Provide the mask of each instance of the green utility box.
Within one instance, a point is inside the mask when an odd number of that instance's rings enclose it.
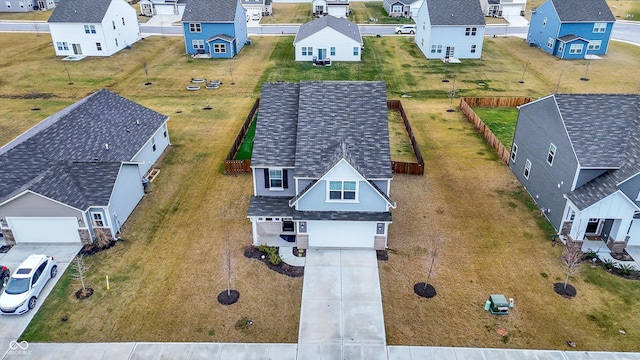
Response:
[[[498,315],[508,315],[509,311],[509,304],[507,300],[504,295],[500,294],[491,294],[489,300],[490,304],[489,309],[491,314]]]

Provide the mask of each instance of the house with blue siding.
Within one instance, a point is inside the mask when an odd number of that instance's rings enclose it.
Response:
[[[264,83],[262,89],[251,162],[253,178],[253,195],[250,200],[248,218],[252,221],[253,245],[294,246],[301,248],[350,248],[385,249],[387,245],[388,227],[392,220],[390,210],[397,205],[388,197],[392,178],[385,82],[345,81],[303,81],[299,83]]]
[[[245,10],[238,0],[187,0],[186,6],[182,18],[186,52],[196,57],[215,58],[231,58],[238,54],[248,40]]]
[[[482,49],[485,30],[485,20],[478,0],[425,0],[419,10],[416,19],[416,29],[415,42],[427,59],[442,59],[446,60],[461,59],[477,59],[481,58]]]
[[[527,39],[532,46],[536,46],[548,53],[563,59],[583,59],[589,55],[603,55],[607,53],[610,37],[615,19],[605,0],[548,0],[532,12]]]
[[[3,170],[0,174],[0,230],[7,243],[91,243],[99,230],[110,239],[114,239],[145,193],[146,176],[170,144],[167,126],[168,117],[103,89],[79,101],[42,121],[0,149],[0,166]]]
[[[590,248],[594,251],[620,253],[628,245],[640,246],[640,95],[606,94],[557,94],[545,97],[520,107],[509,163],[510,168],[560,235],[569,241],[584,245],[583,250]]]

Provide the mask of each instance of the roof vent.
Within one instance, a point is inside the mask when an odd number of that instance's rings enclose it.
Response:
[[[136,121],[136,125],[140,125],[140,121],[137,119]]]
[[[104,146],[107,151],[109,150],[109,144],[107,143],[105,143]]]

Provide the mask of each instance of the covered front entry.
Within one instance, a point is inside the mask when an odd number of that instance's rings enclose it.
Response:
[[[13,234],[16,243],[80,243],[81,241],[78,231],[78,219],[74,217],[7,217],[7,223]]]
[[[363,248],[374,249],[374,239],[376,232],[376,222],[340,221],[308,221],[309,245],[310,248]]]

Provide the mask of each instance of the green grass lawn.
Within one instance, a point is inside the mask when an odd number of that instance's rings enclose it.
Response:
[[[494,134],[507,149],[510,149],[514,134],[518,115],[518,109],[509,107],[490,108],[482,107],[472,108],[476,113],[491,130]]]
[[[254,139],[257,121],[257,116],[255,116],[251,123],[250,127],[249,127],[241,145],[235,157],[235,160],[250,160],[252,155],[253,143],[253,139]]]

